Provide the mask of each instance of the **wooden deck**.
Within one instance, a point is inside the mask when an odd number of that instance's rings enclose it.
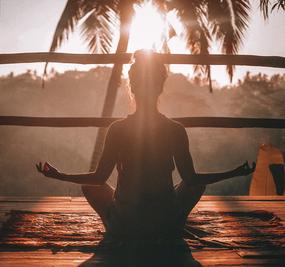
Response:
[[[108,266],[93,253],[88,253],[76,251],[62,252],[54,252],[50,249],[30,250],[11,250],[3,248],[0,251],[0,266],[82,266]],[[285,247],[278,251],[264,250],[244,249],[238,250],[205,248],[192,250],[193,257],[204,266],[285,266],[285,253],[281,252]],[[275,213],[281,220],[282,225],[285,227],[285,196],[259,197],[246,197],[248,196],[232,197],[204,196],[195,209],[201,211],[234,212],[232,211],[248,212],[258,210],[264,210]],[[6,213],[12,210],[21,210],[37,212],[70,212],[74,213],[83,212],[93,212],[83,197],[49,197],[39,198],[31,197],[27,198],[13,197],[0,197],[0,223],[4,222],[7,218]],[[123,266],[136,266],[132,264],[127,264]],[[120,265],[111,265],[114,266],[122,266]]]

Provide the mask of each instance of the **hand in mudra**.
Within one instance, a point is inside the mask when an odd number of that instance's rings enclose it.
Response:
[[[47,177],[56,178],[58,179],[59,178],[59,174],[58,170],[49,163],[47,162],[44,163],[44,165],[42,165],[42,162],[38,162],[40,163],[36,164],[36,167],[38,171]]]
[[[248,163],[248,161],[245,162],[245,163],[235,169],[236,175],[239,176],[245,176],[250,174],[254,172],[255,170],[256,164],[257,163],[253,162],[251,167]]]

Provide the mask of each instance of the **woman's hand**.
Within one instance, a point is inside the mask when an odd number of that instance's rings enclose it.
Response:
[[[36,167],[38,171],[47,177],[55,178],[56,179],[60,179],[60,174],[58,170],[49,163],[47,162],[46,161],[44,165],[42,165],[42,162],[38,162],[40,163],[36,164]]]
[[[238,176],[246,176],[254,172],[255,170],[256,164],[257,163],[253,162],[251,168],[249,165],[247,160],[244,164],[236,168],[234,171],[237,177]]]

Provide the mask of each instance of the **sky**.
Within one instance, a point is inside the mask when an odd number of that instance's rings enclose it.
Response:
[[[0,53],[41,52],[47,52],[50,46],[54,30],[67,0],[0,0]],[[265,55],[272,56],[285,56],[285,12],[283,11],[272,13],[268,21],[264,21],[259,9],[258,4],[259,0],[252,0],[252,10],[250,16],[249,28],[246,33],[242,48],[240,50],[239,54]],[[58,51],[60,52],[81,53],[88,53],[88,49],[81,39],[79,30],[78,29]],[[12,64],[0,65],[0,75],[5,75],[11,72],[18,73],[24,72],[28,69],[36,69],[39,74],[43,73],[44,63],[33,63],[31,64]],[[243,76],[248,70],[254,73],[262,72],[270,75],[276,73],[285,73],[284,69],[248,67],[236,67],[234,78],[234,82]],[[222,85],[228,84],[229,81],[223,66],[214,66],[212,69],[212,78]],[[61,72],[67,69],[88,69],[95,66],[89,65],[86,66],[82,65],[60,64],[53,63],[49,65],[49,68],[54,67],[56,70]],[[141,22],[147,16],[138,14],[137,17],[142,17],[135,23],[141,26],[143,24],[145,28],[137,28],[137,32],[150,33],[153,29],[153,23]],[[180,72],[186,75],[192,75],[191,67],[184,65],[172,66],[171,70],[175,72]],[[174,53],[182,53],[183,43],[177,40],[173,40],[172,47]],[[129,50],[140,49],[139,44],[138,37],[133,37],[130,41]],[[213,47],[212,53],[218,53],[217,47]],[[148,35],[144,36],[140,34],[142,38],[149,38]]]

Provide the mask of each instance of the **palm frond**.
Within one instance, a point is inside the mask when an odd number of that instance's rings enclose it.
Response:
[[[98,13],[95,9],[85,20],[81,26],[81,33],[85,40],[88,44],[89,50],[93,53],[108,53],[112,45],[113,35],[115,27],[116,21],[116,17],[112,10],[106,10],[103,12]]]
[[[50,48],[50,52],[54,51],[61,45],[63,40],[65,39],[67,40],[71,32],[74,31],[75,26],[83,17],[87,15],[91,12],[96,12],[96,15],[101,15],[106,17],[104,18],[108,21],[109,18],[107,13],[110,11],[116,12],[119,0],[68,0],[66,5],[57,25],[53,38],[53,40]]]
[[[82,12],[83,6],[85,6],[90,5],[91,1],[69,0],[68,0],[61,16],[56,27],[53,37],[51,45],[49,51],[52,52],[56,51],[57,48],[62,44],[63,40],[68,39],[71,32],[74,31],[75,26],[82,17],[87,13],[87,9],[85,7],[85,13]],[[44,86],[44,81],[46,76],[47,70],[48,62],[46,62],[44,70],[42,85],[43,88]]]
[[[235,54],[238,52],[239,48],[242,43],[242,39],[246,30],[248,25],[250,4],[249,5],[249,0],[229,0],[225,1],[215,0],[208,0],[208,18],[211,25],[212,30],[212,34],[216,37],[216,39],[222,43],[222,52],[226,54]],[[232,80],[234,67],[228,64],[227,69],[231,82]]]
[[[277,0],[272,4],[270,0],[260,0],[260,2],[259,7],[262,13],[265,20],[269,18],[269,9],[271,12],[275,9],[280,10],[278,9],[283,9],[285,12],[285,0]],[[272,6],[270,10],[270,8],[271,4]]]
[[[264,19],[267,19],[269,14],[269,10],[270,0],[260,0],[260,2],[259,7],[261,11],[263,14]]]
[[[285,12],[285,0],[279,0],[275,2],[272,7],[271,11],[272,11],[276,8],[278,9],[276,10],[283,9]]]
[[[174,3],[178,13],[179,17],[185,26],[187,38],[187,45],[190,50],[192,54],[209,54],[210,43],[212,39],[207,23],[207,11],[205,7],[204,1],[192,1],[178,0]],[[203,66],[199,65],[194,65],[194,73],[201,73],[206,74],[209,81],[210,92],[212,92],[211,73],[211,69],[210,65]]]
[[[97,27],[97,29],[100,29],[100,34],[95,35],[100,37],[101,43],[102,51],[107,51],[111,45],[111,40],[110,31],[108,28],[110,20],[109,14],[105,14],[106,11],[117,12],[119,0],[68,0],[61,16],[59,20],[55,30],[49,52],[54,52],[61,45],[64,40],[68,40],[70,33],[74,31],[75,27],[83,17],[87,16],[88,19],[95,10],[96,14],[101,17],[97,20],[101,22],[101,27]],[[89,31],[86,30],[84,36],[89,43],[88,44],[89,47],[93,52],[95,43],[92,39]],[[43,86],[46,75],[48,62],[46,62],[44,71]],[[88,25],[92,25],[92,18],[89,19],[87,27],[85,24],[86,29],[88,29]]]
[[[70,0],[68,0],[58,23],[55,30],[50,48],[50,52],[52,52],[56,50],[62,43],[64,39],[68,39],[69,35],[74,29],[76,24],[82,17],[82,1]]]

